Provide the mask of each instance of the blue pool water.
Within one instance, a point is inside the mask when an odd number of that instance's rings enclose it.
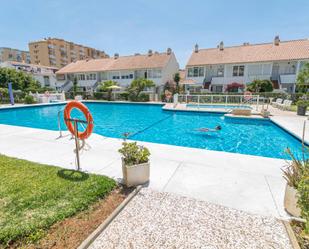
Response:
[[[161,105],[126,104],[104,103],[91,103],[86,103],[93,116],[95,125],[94,130],[95,133],[110,137],[121,138],[124,132],[130,132],[130,138],[136,140],[190,147],[221,151],[277,158],[288,158],[284,151],[288,147],[299,156],[301,155],[301,145],[300,141],[270,121],[266,120],[255,120],[224,118],[222,114],[178,112],[163,111]],[[0,110],[0,123],[14,125],[53,130],[57,130],[57,112],[64,109],[64,105],[54,105],[50,106],[43,106],[9,109],[4,109]],[[201,132],[197,129],[204,127],[213,128],[217,125],[221,125],[222,130],[215,132]],[[64,131],[66,129],[62,115],[61,122],[61,126]],[[72,115],[79,116],[77,111]]]
[[[202,104],[199,105],[195,104],[187,104],[187,107],[194,108],[202,108],[219,109],[253,109],[249,106],[243,105],[218,105]]]

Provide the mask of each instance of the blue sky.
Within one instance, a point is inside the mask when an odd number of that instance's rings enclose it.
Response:
[[[0,47],[4,46],[22,49],[28,49],[28,42],[46,37],[57,37],[103,50],[112,55],[117,52],[121,55],[126,55],[138,52],[144,53],[151,49],[155,51],[165,51],[167,47],[171,47],[175,53],[181,67],[185,66],[195,43],[199,44],[200,48],[215,47],[222,39],[226,46],[240,44],[244,42],[256,43],[272,41],[275,35],[280,35],[281,40],[309,38],[309,0],[219,0],[215,1],[203,0],[190,0],[186,1],[176,0],[138,0],[108,1],[90,0],[84,1],[74,0],[0,0],[1,11],[0,28]]]

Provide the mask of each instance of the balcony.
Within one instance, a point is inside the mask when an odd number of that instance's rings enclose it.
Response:
[[[292,84],[296,83],[296,74],[282,74],[279,76],[280,84]]]
[[[269,75],[252,75],[248,76],[244,76],[220,77],[212,77],[211,84],[214,85],[227,85],[231,83],[236,82],[241,84],[245,84],[257,79],[262,80],[270,80],[271,76]]]
[[[241,76],[237,76],[233,77],[213,77],[212,76],[211,85],[225,85],[235,82],[243,84],[245,81],[245,77]]]

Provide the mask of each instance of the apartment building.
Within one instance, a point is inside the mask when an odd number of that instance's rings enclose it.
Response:
[[[72,88],[74,78],[77,78],[79,86],[84,88],[85,91],[91,91],[95,90],[99,82],[110,80],[116,81],[121,87],[127,87],[134,79],[141,78],[146,78],[151,80],[155,83],[157,87],[163,86],[167,81],[172,80],[175,73],[178,72],[179,66],[175,56],[171,49],[169,47],[166,52],[160,53],[149,50],[147,54],[138,54],[127,56],[119,56],[119,54],[115,54],[114,57],[101,59],[90,59],[73,62],[56,72],[59,85],[62,81],[62,90],[67,91]]]
[[[96,49],[66,41],[62,39],[54,38],[46,38],[46,39],[29,43],[29,49],[32,63],[41,65],[54,67],[61,68],[72,62],[79,60],[82,60],[87,58],[91,58],[96,59],[109,57],[105,52]]]
[[[57,85],[56,74],[55,74],[58,69],[54,67],[49,67],[38,65],[31,64],[15,61],[8,61],[0,63],[0,67],[6,68],[10,68],[14,69],[18,71],[22,71],[28,74],[29,74],[40,83],[42,87],[45,87],[57,89]]]
[[[197,44],[186,66],[186,79],[193,81],[190,86],[195,86],[199,85],[203,89],[207,89],[213,92],[225,92],[228,84],[234,83],[247,84],[251,82],[255,79],[267,79],[272,81],[275,88],[284,90],[288,92],[295,92],[297,75],[304,63],[309,62],[309,39],[294,40],[288,41],[281,41],[277,35],[272,43],[254,44],[245,43],[239,46],[225,47],[223,41],[215,48],[199,49]]]
[[[6,47],[0,47],[0,62],[9,61],[15,61],[29,63],[31,62],[30,57],[30,53],[27,51],[20,50]]]

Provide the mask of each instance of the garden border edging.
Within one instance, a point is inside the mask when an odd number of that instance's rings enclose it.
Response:
[[[94,241],[108,226],[117,216],[126,206],[139,192],[142,188],[144,186],[140,185],[130,193],[126,198],[103,222],[76,248],[79,249],[87,249]]]

